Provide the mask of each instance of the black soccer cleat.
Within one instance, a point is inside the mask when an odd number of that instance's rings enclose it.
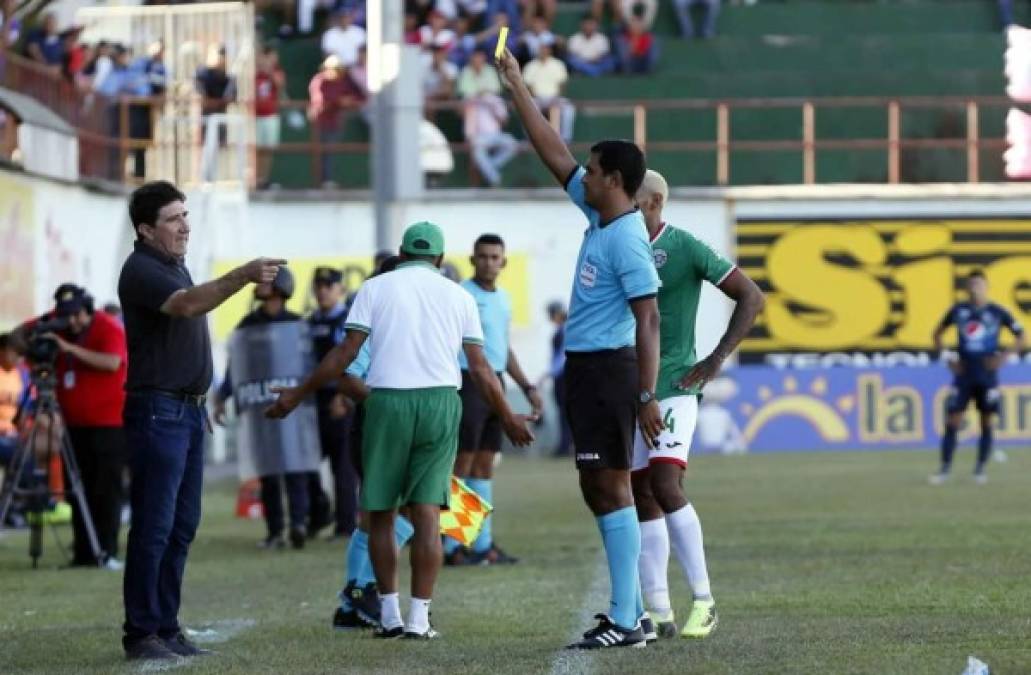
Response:
[[[579,650],[589,650],[620,647],[644,648],[647,644],[644,633],[639,623],[634,629],[625,629],[615,625],[607,615],[599,614],[594,617],[599,620],[599,625],[583,634],[583,640],[569,644],[566,649]]]
[[[379,639],[397,639],[405,636],[405,631],[403,625],[400,625],[389,629],[382,627],[376,628],[372,637]]]
[[[366,629],[374,627],[374,625],[366,621],[353,609],[345,610],[339,606],[334,613],[332,625],[335,630],[347,630]]]
[[[307,538],[307,529],[303,526],[294,526],[296,527],[291,527],[289,536],[292,547],[297,550],[303,549]]]
[[[151,635],[141,640],[135,641],[124,646],[126,659],[136,661],[173,661],[179,658],[177,654],[169,649],[164,640],[155,635]]]
[[[492,545],[490,549],[482,553],[472,553],[471,564],[488,565],[509,565],[518,563],[519,559],[508,554],[498,546]]]
[[[373,625],[378,625],[381,617],[381,603],[377,588],[374,582],[370,582],[363,588],[358,588],[352,580],[342,593],[345,594],[351,606],[361,619]]]
[[[649,644],[656,642],[658,639],[658,635],[655,624],[646,612],[640,619],[640,626],[645,638],[646,643]]]
[[[404,639],[413,640],[435,640],[441,637],[439,633],[430,625],[425,632],[421,633],[406,630],[404,633]]]
[[[444,566],[465,566],[473,563],[475,559],[475,554],[468,548],[464,546],[460,546],[450,553],[445,553],[443,562]]]

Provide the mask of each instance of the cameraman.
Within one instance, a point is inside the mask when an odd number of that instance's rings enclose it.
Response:
[[[121,509],[123,499],[122,478],[126,452],[122,428],[122,410],[125,398],[127,347],[124,329],[115,319],[102,312],[94,312],[93,299],[84,288],[66,282],[59,286],[54,296],[56,304],[52,313],[26,323],[15,331],[15,344],[21,343],[30,355],[48,350],[32,345],[36,341],[51,341],[55,350],[56,394],[79,469],[87,502],[107,570],[120,571],[123,564],[117,559]],[[73,508],[74,552],[72,566],[97,566],[77,500],[68,498]],[[56,319],[65,325],[60,331],[33,335],[36,324]]]

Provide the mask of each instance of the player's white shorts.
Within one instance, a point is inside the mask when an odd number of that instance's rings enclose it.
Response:
[[[697,422],[698,414],[698,395],[685,395],[668,398],[659,402],[662,417],[665,427],[659,438],[658,447],[648,448],[638,427],[636,431],[633,457],[631,470],[635,471],[647,468],[652,463],[672,463],[684,467],[687,463],[691,442]]]

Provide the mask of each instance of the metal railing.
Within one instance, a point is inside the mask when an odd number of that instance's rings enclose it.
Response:
[[[587,117],[629,118],[628,135],[646,151],[711,156],[710,184],[731,185],[737,153],[796,153],[804,185],[820,182],[817,167],[820,153],[839,151],[883,151],[883,183],[903,183],[904,151],[943,150],[960,151],[965,158],[965,181],[975,184],[982,179],[981,152],[991,151],[1000,157],[1007,144],[1003,136],[984,136],[980,131],[986,111],[1000,111],[999,121],[1012,103],[1005,97],[839,97],[831,98],[767,98],[715,100],[575,101],[578,120]],[[0,73],[0,84],[32,96],[52,109],[79,131],[81,176],[132,182],[146,177],[128,175],[123,170],[130,155],[141,151],[156,159],[147,165],[159,167],[164,176],[186,184],[210,179],[211,144],[205,149],[200,128],[207,122],[200,114],[200,100],[197,96],[150,98],[122,97],[114,101],[79,89],[47,68],[9,54]],[[260,149],[276,155],[308,155],[313,182],[321,182],[320,157],[333,153],[369,154],[368,142],[322,142],[315,124],[308,120],[308,139]],[[817,123],[823,114],[847,109],[864,110],[882,120],[886,133],[866,138],[818,138]],[[797,112],[797,138],[735,138],[734,115],[772,113]],[[657,140],[649,131],[649,120],[679,114],[707,117],[713,133],[706,140]],[[908,113],[931,110],[944,111],[964,117],[963,127],[934,138],[904,137],[903,124]],[[252,125],[240,124],[229,145],[237,146],[227,170],[216,175],[254,186],[255,151]],[[145,107],[155,134],[150,138],[132,138],[130,117]],[[428,117],[447,111],[461,117],[462,101],[427,102]],[[240,101],[223,122],[232,127],[252,106]],[[308,110],[308,101],[280,101],[281,114]],[[450,150],[457,155],[470,155],[470,145],[465,142],[450,142]],[[570,147],[579,154],[587,150],[592,143],[575,141]],[[474,165],[470,162],[469,184],[479,184]],[[550,111],[551,123],[558,128],[558,107]],[[531,151],[524,142],[521,152]],[[343,114],[359,115],[358,109]]]

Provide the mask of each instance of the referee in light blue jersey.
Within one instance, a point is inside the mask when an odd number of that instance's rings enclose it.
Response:
[[[506,50],[496,64],[535,150],[588,221],[575,272],[566,335],[566,413],[573,435],[582,493],[599,526],[608,562],[612,592],[609,613],[598,615],[599,623],[570,648],[644,647],[656,635],[651,620],[644,614],[637,567],[642,543],[630,483],[635,417],[647,442],[653,444],[663,428],[655,393],[659,356],[658,280],[644,221],[633,199],[647,171],[642,151],[628,141],[603,141],[593,145],[587,166],[579,166],[557,133],[542,116],[523,80],[516,59]]]

